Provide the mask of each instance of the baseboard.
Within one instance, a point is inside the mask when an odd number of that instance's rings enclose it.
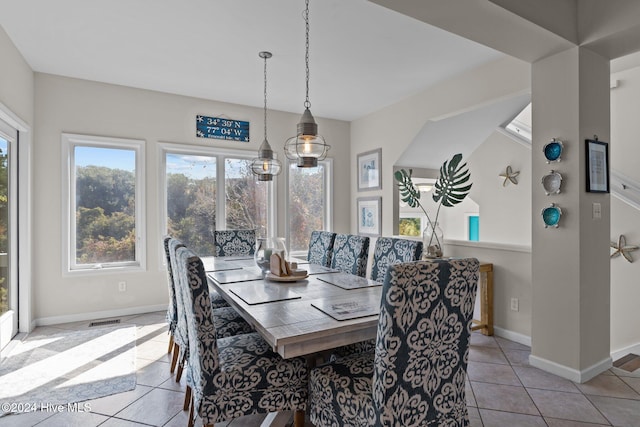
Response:
[[[633,354],[640,355],[640,343],[638,343],[633,345],[625,347],[621,349],[614,351],[611,352],[611,357],[613,361],[615,361],[629,354]]]
[[[531,337],[515,332],[495,326],[494,327],[494,334],[497,336],[531,347]]]
[[[585,369],[580,371],[533,355],[530,355],[529,360],[530,365],[538,368],[553,374],[578,383],[583,383],[612,367],[612,360],[610,356],[597,363]]]
[[[35,321],[36,326],[46,326],[72,322],[78,322],[92,320],[139,314],[161,311],[165,311],[167,308],[167,304],[159,304],[161,305],[142,306],[96,312],[81,313],[70,315],[46,317],[37,319]]]

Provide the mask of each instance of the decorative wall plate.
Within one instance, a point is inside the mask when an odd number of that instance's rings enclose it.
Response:
[[[561,184],[563,179],[561,174],[552,170],[547,175],[542,176],[542,184],[546,194],[547,195],[560,193]]]
[[[543,221],[545,225],[545,228],[549,227],[553,227],[557,228],[559,221],[561,217],[562,213],[561,209],[553,203],[548,207],[544,208],[541,213]]]
[[[543,151],[548,163],[561,161],[561,156],[563,149],[563,143],[555,138],[550,142],[543,147]]]

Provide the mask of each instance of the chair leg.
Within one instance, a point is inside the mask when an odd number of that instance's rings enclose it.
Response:
[[[190,407],[188,423],[188,427],[193,427],[194,425],[194,402],[193,397],[191,397],[190,402]]]
[[[186,354],[185,357],[180,362],[178,365],[178,367],[176,375],[176,382],[180,382],[180,381],[183,371],[184,366],[186,362]]]
[[[169,336],[169,340],[168,351],[169,355],[171,353],[174,346],[174,343],[173,336],[170,332]]]
[[[187,385],[185,397],[183,406],[183,410],[185,411],[189,409],[189,407],[192,397],[192,390],[190,386],[188,385]]]
[[[174,346],[173,353],[172,361],[170,367],[170,373],[172,373],[176,370],[175,369],[178,359],[179,353],[180,353],[178,344],[174,342]]]
[[[304,427],[305,425],[305,411],[303,410],[296,410],[294,413],[294,427]]]

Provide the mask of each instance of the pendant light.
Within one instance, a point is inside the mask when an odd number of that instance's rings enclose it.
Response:
[[[267,139],[267,59],[272,57],[272,53],[265,51],[259,52],[259,57],[264,59],[264,139],[258,150],[258,158],[253,159],[251,166],[252,172],[258,177],[258,181],[272,181],[274,175],[278,175],[281,170],[281,162],[274,158],[274,153]]]
[[[288,139],[285,144],[285,155],[292,160],[297,160],[297,167],[317,167],[319,160],[324,160],[330,147],[321,135],[318,135],[318,127],[310,111],[309,90],[309,0],[306,0],[306,8],[304,12],[306,40],[305,48],[306,50],[305,60],[306,72],[306,98],[304,104],[305,110],[297,126],[297,135]]]

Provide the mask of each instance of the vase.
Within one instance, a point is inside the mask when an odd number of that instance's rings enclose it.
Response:
[[[443,233],[441,229],[437,223],[429,223],[423,232],[423,258],[441,258],[443,255],[442,247],[443,249]]]
[[[254,255],[254,259],[256,264],[260,269],[264,276],[270,269],[270,259],[272,254],[279,254],[285,261],[288,257],[285,241],[285,238],[281,237],[270,237],[268,238],[258,238],[256,244],[256,249]]]

